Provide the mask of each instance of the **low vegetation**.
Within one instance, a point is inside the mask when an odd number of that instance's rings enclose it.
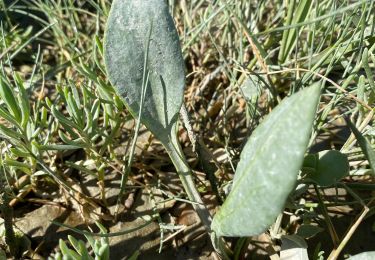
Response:
[[[375,55],[375,1],[335,1],[287,0],[283,1],[201,0],[162,1],[114,0],[8,1],[0,0],[0,182],[1,186],[0,259],[8,257],[39,259],[114,259],[115,255],[129,259],[143,259],[173,251],[176,257],[180,239],[187,245],[203,235],[207,242],[207,252],[191,252],[183,258],[262,259],[365,259],[374,253],[373,240],[359,234],[375,234],[373,225],[375,157],[374,147]],[[34,211],[48,205],[79,215],[79,225],[72,225],[59,218],[44,217],[55,230],[58,243],[36,238],[32,230],[23,230],[16,225]],[[112,239],[123,235],[138,237],[143,241],[134,249],[117,251]],[[142,232],[151,225],[157,225],[157,245],[146,252],[145,246],[151,238]],[[192,237],[187,231],[197,220],[204,228]],[[179,178],[177,185],[173,181],[176,171]],[[180,220],[192,209],[185,222]],[[140,201],[146,210],[138,210]],[[47,227],[43,236],[51,236]],[[125,228],[114,230],[119,223]]]

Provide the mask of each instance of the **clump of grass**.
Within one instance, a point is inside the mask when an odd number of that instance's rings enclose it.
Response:
[[[348,202],[321,195],[328,189],[307,183],[292,195],[283,214],[266,235],[274,246],[283,233],[291,235],[302,225],[317,224],[331,232],[333,243],[338,249],[360,225],[356,222],[344,237],[335,238],[335,223],[330,214],[334,206],[343,205],[363,217],[357,206],[372,210],[371,186],[373,169],[355,136],[339,136],[332,126],[347,116],[368,141],[370,147],[374,147],[373,123],[374,85],[374,1],[343,2],[327,1],[322,2],[310,1],[170,1],[170,9],[178,29],[187,70],[185,102],[193,130],[197,136],[196,152],[202,156],[187,152],[192,148],[189,139],[180,134],[180,141],[193,171],[205,172],[211,184],[200,189],[209,194],[213,192],[224,200],[246,140],[267,114],[275,108],[283,98],[307,86],[318,83],[323,90],[322,98],[309,147],[313,150],[318,139],[327,133],[332,141],[326,149],[335,149],[346,155],[350,165],[348,177],[338,180],[335,185],[344,189],[350,194]],[[108,81],[103,61],[103,33],[110,7],[109,1],[37,1],[1,1],[0,72],[1,76],[0,121],[1,177],[13,191],[12,205],[17,208],[17,202],[28,196],[23,190],[42,192],[46,184],[53,185],[73,201],[81,198],[94,208],[101,208],[90,218],[103,218],[108,205],[105,182],[106,175],[114,172],[120,176],[128,168],[129,184],[146,185],[146,181],[141,178],[127,164],[134,131],[124,129],[133,120]],[[144,172],[154,172],[148,163],[167,156],[151,136],[140,157],[135,156],[132,165]],[[93,198],[74,188],[80,176],[94,175],[101,191],[99,197]],[[336,248],[322,248],[307,241],[310,248],[318,252],[325,249],[324,256],[338,257]],[[247,242],[240,241],[232,248],[237,256],[246,256]],[[18,22],[17,17],[28,18],[32,23],[27,28]],[[299,222],[284,223],[289,215],[298,218]],[[120,146],[126,146],[125,156],[115,153]],[[358,186],[368,192],[364,195],[357,193]],[[165,167],[173,168],[167,158]],[[158,154],[150,154],[148,148]],[[22,187],[17,185],[25,179]]]

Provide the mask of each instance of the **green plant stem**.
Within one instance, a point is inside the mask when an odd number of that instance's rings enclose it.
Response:
[[[210,166],[210,161],[213,160],[215,161],[211,153],[206,148],[202,138],[199,138],[199,141],[193,130],[187,110],[185,104],[183,104],[180,111],[180,114],[186,130],[188,132],[188,136],[191,142],[193,150],[197,157],[200,161],[203,169],[211,185],[212,189],[218,200],[221,205],[223,201],[218,190],[217,186],[217,179],[213,171]],[[216,168],[221,169],[217,163]]]
[[[166,149],[177,171],[185,191],[191,202],[193,207],[196,211],[203,224],[208,232],[210,233],[212,232],[210,226],[211,226],[212,218],[208,210],[205,206],[203,202],[199,193],[196,188],[192,177],[191,170],[186,160],[181,147],[177,139],[177,136],[172,134],[169,142],[164,143]]]
[[[187,162],[181,147],[177,139],[177,135],[172,132],[169,141],[163,143],[177,171],[181,181],[184,189],[193,207],[197,213],[201,221],[208,233],[211,239],[213,247],[222,259],[230,259],[227,254],[231,254],[230,250],[226,246],[223,239],[221,237],[217,237],[215,233],[211,229],[212,217],[210,213],[204,204],[200,195],[196,187],[192,177],[192,173],[190,168]]]
[[[99,237],[106,238],[119,236],[129,234],[133,232],[137,231],[147,226],[153,222],[157,218],[155,217],[151,217],[151,218],[147,220],[142,224],[136,227],[112,233],[94,233],[76,228],[56,221],[51,221],[51,223],[61,227],[65,227],[74,232],[82,235],[86,235],[95,237]]]

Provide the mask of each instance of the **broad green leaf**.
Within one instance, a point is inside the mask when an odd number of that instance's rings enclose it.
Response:
[[[368,252],[364,252],[350,257],[349,260],[371,260],[375,259],[375,251],[370,251]]]
[[[329,186],[337,183],[340,179],[349,174],[349,162],[347,156],[338,151],[334,150],[325,150],[327,151],[322,151],[315,155],[312,155],[315,160],[315,165],[314,169],[307,174],[307,178],[311,179],[313,181],[320,186]]]
[[[297,235],[286,235],[281,238],[281,242],[280,259],[283,260],[309,260],[307,250],[307,245],[304,239],[301,237]]]
[[[104,43],[104,52],[105,62],[109,78],[118,93],[124,100],[133,116],[138,116],[140,109],[143,82],[145,73],[149,78],[144,101],[141,122],[147,126],[162,142],[167,141],[174,128],[183,99],[185,80],[184,63],[181,51],[179,39],[173,20],[169,13],[166,1],[158,0],[114,0],[112,5],[107,24]],[[145,69],[145,61],[147,61]]]
[[[314,236],[319,233],[324,231],[324,229],[318,226],[313,225],[309,224],[302,224],[298,229],[298,230],[296,234],[297,235],[303,238],[309,238]]]
[[[271,113],[258,127],[249,139],[242,152],[234,178],[232,190],[221,208],[213,219],[212,228],[218,236],[250,236],[264,232],[282,211],[288,195],[294,187],[304,156],[310,136],[320,94],[320,89],[318,85],[314,85],[299,92],[286,99],[278,106]]]

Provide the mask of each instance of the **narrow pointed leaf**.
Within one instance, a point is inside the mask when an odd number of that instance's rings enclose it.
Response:
[[[79,241],[77,239],[70,235],[68,235],[68,239],[70,243],[77,252],[79,252]]]
[[[294,11],[292,4],[288,11],[287,21],[286,25],[295,25],[303,22],[307,20],[309,16],[313,1],[311,0],[300,0],[297,7]],[[298,33],[303,29],[292,28],[284,31],[282,40],[281,45],[281,49],[279,53],[279,62],[285,62],[290,54],[297,43],[298,39],[297,40]]]
[[[21,111],[22,119],[21,125],[24,127],[25,127],[30,119],[30,110],[29,97],[27,93],[25,88],[24,83],[21,77],[18,73],[14,73],[14,78],[17,83],[19,94],[17,97],[17,99],[19,103],[20,111]]]
[[[142,87],[144,81],[145,69],[149,77],[144,102],[141,121],[145,125],[161,140],[166,140],[174,128],[182,102],[185,82],[184,63],[181,51],[179,39],[173,20],[169,13],[166,1],[158,0],[113,0],[105,34],[104,51],[105,63],[110,81],[127,105],[133,116],[137,117],[140,110]],[[145,68],[145,60],[148,61]]]
[[[15,97],[15,95],[13,91],[9,85],[2,79],[0,77],[0,99],[2,99],[6,105],[11,114],[12,114],[17,121],[17,122],[21,122],[21,112]]]
[[[305,89],[285,100],[278,106],[271,113],[258,127],[251,136],[243,150],[234,178],[232,190],[220,210],[215,216],[211,227],[218,236],[250,236],[264,232],[282,211],[287,197],[294,187],[304,156],[308,144],[320,94],[320,87],[316,85]]]
[[[371,144],[361,133],[356,127],[350,120],[351,119],[348,119],[346,120],[353,133],[357,140],[360,146],[360,147],[369,163],[373,175],[375,175],[375,152],[371,145]]]
[[[368,61],[369,53],[367,48],[365,48],[362,55],[362,63],[363,67],[365,70],[368,80],[373,93],[375,90],[375,84],[373,71],[370,66]]]

